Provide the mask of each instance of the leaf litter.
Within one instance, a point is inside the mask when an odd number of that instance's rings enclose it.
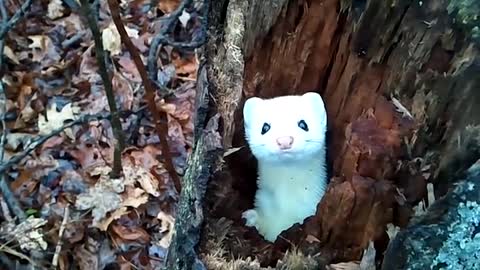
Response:
[[[122,269],[152,269],[162,266],[171,241],[175,222],[174,209],[178,195],[163,163],[161,147],[149,112],[144,110],[143,91],[139,74],[130,55],[121,42],[105,1],[100,1],[99,23],[114,88],[117,108],[126,114],[122,118],[122,126],[127,138],[127,147],[122,154],[123,176],[117,179],[110,178],[115,140],[109,120],[98,120],[73,126],[50,138],[6,172],[6,179],[28,218],[22,222],[9,218],[10,213],[2,213],[0,228],[1,249],[13,260],[31,259],[45,267],[50,267],[58,242],[62,241],[61,250],[57,257],[59,269],[68,269],[76,265],[81,269],[101,269],[115,265]],[[96,62],[92,35],[83,18],[60,1],[33,1],[28,19],[23,19],[7,33],[5,40],[2,81],[5,89],[7,109],[3,116],[6,122],[5,160],[24,151],[41,136],[47,135],[84,115],[108,113],[109,109]],[[168,114],[168,137],[175,168],[180,173],[185,172],[187,159],[193,144],[193,116],[198,59],[195,53],[164,46],[159,49],[157,60],[159,81],[175,93],[167,101],[159,96],[156,100],[157,106]],[[122,1],[122,14],[128,34],[146,62],[151,40],[161,29],[163,18],[179,6],[180,0],[160,0],[157,6],[148,10],[149,1]],[[198,18],[184,11],[173,34],[184,37],[198,32]],[[64,214],[68,214],[63,233],[59,235]],[[9,14],[13,14],[16,7],[9,4]]]

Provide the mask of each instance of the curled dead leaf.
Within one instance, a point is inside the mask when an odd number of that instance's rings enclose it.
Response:
[[[175,222],[174,218],[170,215],[162,211],[160,211],[157,216],[157,217],[161,222],[160,232],[164,235],[160,240],[158,244],[162,247],[164,248],[168,248],[171,243],[172,238],[174,231],[174,222]]]

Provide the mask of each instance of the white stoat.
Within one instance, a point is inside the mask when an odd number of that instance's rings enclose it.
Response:
[[[321,96],[316,93],[310,92],[300,96],[282,96],[271,99],[249,98],[246,102],[243,110],[246,138],[253,154],[258,161],[258,189],[255,196],[254,208],[243,212],[242,217],[246,219],[246,225],[255,227],[266,240],[274,242],[279,234],[296,223],[302,224],[304,219],[315,214],[317,205],[323,196],[327,186],[325,133],[327,128],[327,119],[325,107]]]

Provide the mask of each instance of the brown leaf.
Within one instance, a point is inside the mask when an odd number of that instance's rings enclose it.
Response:
[[[134,227],[128,228],[124,226],[117,224],[113,225],[112,226],[112,230],[120,237],[124,240],[133,241],[137,241],[141,242],[146,243],[150,240],[150,237],[148,233],[142,228],[138,227]]]
[[[176,9],[179,5],[180,0],[160,0],[157,6],[157,8],[161,10],[164,13],[170,13]]]
[[[138,188],[128,187],[126,189],[126,194],[124,194],[122,205],[136,208],[148,202],[149,197],[147,193],[142,189]]]
[[[176,69],[176,74],[179,75],[187,74],[189,78],[196,79],[197,71],[198,67],[198,63],[195,57],[191,56],[187,58],[182,58],[178,56],[175,56],[175,54],[172,54],[172,63],[175,65]]]
[[[112,85],[113,89],[115,89],[116,100],[120,110],[131,110],[133,105],[134,94],[133,93],[133,89],[128,80],[127,80],[121,75],[117,72],[115,72],[113,77],[112,80]]]
[[[142,167],[138,166],[129,166],[125,163],[123,168],[124,174],[126,179],[132,179],[139,183],[143,190],[144,190],[151,195],[155,197],[159,197],[159,189],[158,191],[159,184],[158,180],[148,171]]]
[[[134,82],[141,82],[141,78],[137,68],[136,67],[131,57],[129,56],[120,56],[118,62],[121,66],[122,74],[130,80]]]
[[[111,213],[109,217],[99,222],[96,227],[98,228],[102,231],[107,231],[107,230],[109,226],[113,221],[118,219],[123,216],[123,215],[128,213],[127,207],[122,207],[118,209]]]
[[[138,149],[130,151],[130,156],[133,157],[134,161],[133,162],[134,164],[150,170],[150,169],[159,165],[158,156],[162,155],[161,154],[161,150],[160,148],[153,145],[147,145],[142,149]]]
[[[174,225],[175,221],[173,217],[170,215],[162,211],[160,211],[157,216],[157,217],[161,222],[161,226],[160,233],[162,233],[165,235],[159,240],[159,245],[164,248],[167,249],[170,245],[174,231]]]
[[[68,152],[77,160],[84,170],[88,170],[92,168],[100,166],[104,166],[106,164],[104,158],[103,160],[101,150],[95,147],[89,147],[85,145],[79,145],[74,149]]]

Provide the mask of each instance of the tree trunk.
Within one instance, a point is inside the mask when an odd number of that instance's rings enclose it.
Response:
[[[205,67],[200,69],[199,85],[205,85],[198,97],[213,97],[212,103],[199,102],[199,108],[211,113],[195,123],[197,133],[195,149],[191,156],[177,215],[176,231],[169,256],[170,269],[188,269],[200,265],[200,257],[209,268],[219,268],[232,255],[236,258],[257,257],[262,266],[286,267],[284,254],[291,242],[305,252],[322,252],[320,264],[360,259],[365,248],[373,241],[380,262],[389,240],[386,231],[388,223],[404,228],[409,222],[415,205],[425,199],[427,183],[433,183],[436,197],[442,196],[480,156],[479,138],[480,106],[480,58],[478,53],[480,2],[471,0],[451,1],[370,0],[366,1],[326,0],[288,0],[266,1],[220,0],[210,2],[209,22],[211,31],[205,50]],[[270,246],[242,224],[240,214],[252,204],[255,191],[255,161],[245,147],[222,159],[219,142],[224,151],[245,145],[241,112],[244,100],[250,96],[270,97],[288,94],[300,94],[314,90],[321,94],[327,107],[330,137],[328,154],[332,165],[332,180],[315,216],[283,234],[289,241],[279,240]],[[239,260],[231,262],[232,269],[261,269],[257,263]],[[244,244],[240,249],[233,244],[234,239]],[[209,177],[208,190],[204,196],[204,185]],[[197,257],[197,243],[202,255]]]

